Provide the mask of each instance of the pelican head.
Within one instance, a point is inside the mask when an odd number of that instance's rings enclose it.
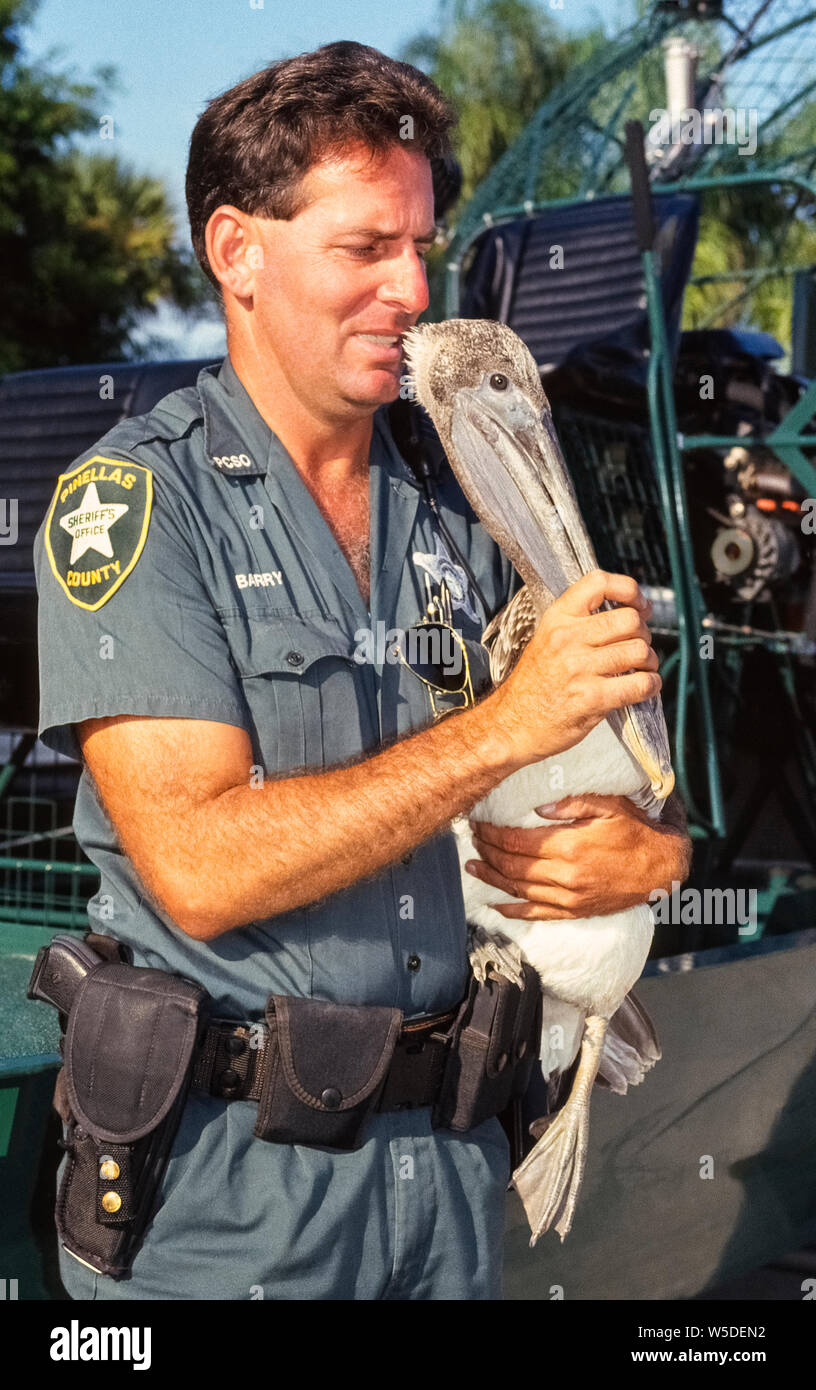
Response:
[[[592,544],[583,522],[553,424],[552,415],[534,359],[521,339],[506,325],[493,321],[459,319],[410,329],[403,342],[416,398],[430,415],[461,488],[487,530],[513,562],[528,587],[539,615],[569,586],[598,565]],[[607,721],[649,778],[656,799],[668,796],[674,784],[668,736],[659,696],[610,714]]]

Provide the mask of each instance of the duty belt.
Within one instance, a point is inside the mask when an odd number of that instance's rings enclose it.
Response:
[[[207,1027],[196,1055],[192,1084],[195,1089],[225,1101],[244,1100],[259,1102],[275,1050],[274,1029],[262,1023],[239,1023],[225,1019],[212,1019]],[[402,1023],[386,1080],[375,1109],[379,1111],[395,1111],[435,1105],[439,1097],[447,1052],[451,1041],[449,1031],[458,1015],[456,1009]],[[328,1110],[340,1106],[342,1092],[328,1084],[319,1098]]]
[[[475,1128],[524,1094],[536,1057],[541,1028],[541,993],[533,966],[522,964],[523,985],[489,973],[482,982],[471,976],[466,995],[455,1010],[405,1021],[396,1007],[342,1005],[284,994],[268,996],[263,1022],[249,1023],[211,1017],[211,996],[198,982],[153,968],[132,966],[126,946],[90,932],[83,940],[60,934],[38,952],[28,990],[29,997],[50,1003],[61,1013],[63,1064],[53,1100],[63,1122],[66,1164],[60,1180],[55,1217],[64,1248],[95,1270],[118,1279],[126,1276],[152,1217],[190,1087],[227,1101],[242,1099],[256,1102],[253,1135],[261,1141],[349,1152],[364,1145],[372,1112],[430,1107],[430,1126],[462,1133]]]

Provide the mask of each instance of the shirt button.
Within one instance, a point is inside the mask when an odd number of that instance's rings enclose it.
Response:
[[[304,659],[301,653],[293,650],[288,653],[286,659],[288,664],[295,666],[299,666],[303,664]]]
[[[411,971],[417,971],[420,967],[421,963],[420,956],[413,954],[407,958],[407,968]]]
[[[401,861],[403,865],[408,866],[412,862],[413,856],[413,852],[409,852],[402,856]]]

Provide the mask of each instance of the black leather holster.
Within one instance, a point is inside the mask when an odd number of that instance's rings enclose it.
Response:
[[[63,1144],[68,1156],[57,1194],[56,1220],[59,1239],[68,1252],[98,1272],[120,1279],[128,1272],[152,1216],[157,1192],[168,1161],[189,1087],[197,1043],[206,1018],[209,995],[200,985],[163,971],[134,966],[120,959],[105,959],[89,942],[59,935],[39,953],[29,987],[29,997],[56,1004],[67,1027],[60,1045],[64,1060],[53,1101],[65,1127]]]

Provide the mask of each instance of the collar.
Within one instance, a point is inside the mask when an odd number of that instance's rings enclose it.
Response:
[[[230,476],[241,477],[264,475],[267,471],[271,431],[256,408],[227,355],[220,365],[206,367],[198,374],[197,385],[204,422],[204,449],[210,464],[216,470]]]
[[[204,423],[204,448],[211,468],[233,478],[263,477],[264,489],[281,516],[345,600],[358,625],[366,611],[350,569],[328,525],[285,448],[258,411],[227,355],[220,365],[206,367],[198,374],[197,385]],[[373,605],[376,596],[380,610],[390,614],[395,604],[422,488],[394,442],[390,427],[387,404],[374,411],[370,460],[370,521]]]
[[[200,398],[204,427],[204,448],[210,465],[217,471],[233,477],[265,476],[283,446],[261,415],[236,372],[230,358],[227,354],[221,363],[203,368],[198,376],[196,386]],[[393,488],[396,493],[412,501],[423,488],[393,441],[389,418],[389,405],[377,407],[373,417],[373,431],[380,434]]]

